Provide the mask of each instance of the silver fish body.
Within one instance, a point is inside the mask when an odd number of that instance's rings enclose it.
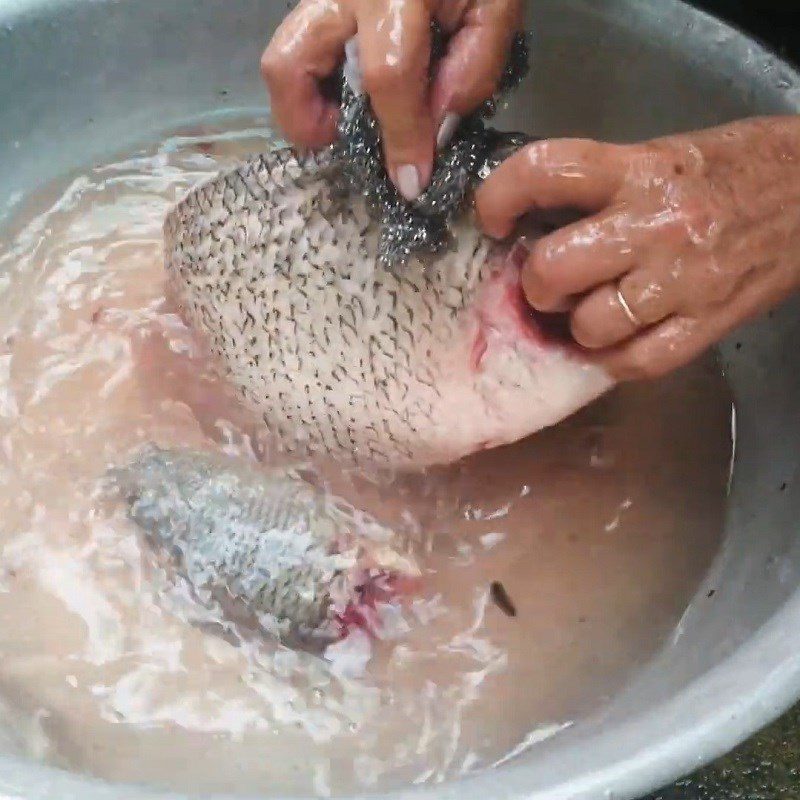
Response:
[[[187,450],[165,450],[149,444],[124,466],[111,470],[113,485],[125,501],[129,518],[147,533],[152,544],[166,552],[199,595],[207,594],[225,605],[232,600],[259,621],[293,639],[328,641],[345,633],[348,620],[381,589],[389,596],[392,577],[414,571],[413,563],[393,549],[392,532],[364,518],[361,531],[356,516],[330,496],[302,480],[280,472],[264,472],[253,466],[214,454]]]
[[[379,258],[379,227],[369,215],[363,197],[345,189],[329,152],[301,157],[286,148],[261,155],[193,190],[169,215],[165,224],[165,257],[170,289],[188,323],[201,334],[245,402],[262,419],[280,448],[304,455],[322,454],[405,469],[450,462],[479,449],[509,443],[557,422],[609,389],[612,380],[569,345],[550,339],[526,309],[520,289],[519,270],[508,257],[508,249],[482,236],[466,212],[451,221],[451,247],[427,260],[413,257],[399,269],[384,265]]]

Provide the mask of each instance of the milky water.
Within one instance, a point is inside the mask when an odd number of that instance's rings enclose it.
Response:
[[[52,764],[115,780],[145,782],[185,790],[331,794],[440,781],[487,767],[572,725],[607,702],[668,640],[716,552],[721,531],[731,450],[730,399],[720,373],[710,358],[659,384],[623,388],[560,426],[520,444],[380,488],[356,477],[318,471],[316,478],[410,540],[424,572],[420,594],[407,602],[391,638],[375,644],[363,674],[261,638],[223,639],[209,623],[217,612],[200,607],[181,580],[155,558],[132,524],[97,492],[100,475],[143,442],[217,449],[254,461],[266,451],[208,366],[198,345],[163,299],[161,223],[172,201],[234,158],[270,145],[259,129],[218,131],[210,126],[191,130],[52,187],[32,200],[4,238],[0,256],[0,714],[14,724],[8,744]],[[517,612],[503,610],[498,583]]]

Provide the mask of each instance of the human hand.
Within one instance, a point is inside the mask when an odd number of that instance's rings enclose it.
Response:
[[[537,241],[523,257],[522,284],[529,303],[540,311],[568,311],[574,339],[620,380],[658,376],[686,364],[741,323],[779,303],[800,286],[800,117],[747,120],[708,130],[631,145],[614,145],[585,140],[542,140],[518,152],[491,174],[478,191],[476,202],[481,224],[489,234],[499,238],[510,235],[518,218],[535,209],[571,208],[593,214]]]
[[[261,59],[262,74],[271,94],[273,119],[293,144],[318,148],[335,140],[338,106],[324,95],[320,84],[343,60],[345,44],[356,35],[364,86],[381,127],[387,169],[398,190],[408,200],[416,199],[430,181],[436,143],[443,145],[454,132],[459,120],[492,96],[504,68],[510,43],[521,26],[521,0],[301,0],[277,31]],[[451,37],[447,51],[430,82],[430,23],[434,18]]]

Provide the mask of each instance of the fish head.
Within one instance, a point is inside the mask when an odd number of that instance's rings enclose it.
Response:
[[[520,289],[520,267],[512,247],[485,238],[467,212],[453,219],[447,244],[429,257],[413,256],[399,266],[381,260],[381,231],[363,197],[342,187],[330,158],[324,154],[298,155],[286,148],[262,155],[194,190],[169,214],[165,226],[166,265],[171,291],[189,325],[199,332],[246,406],[264,422],[278,448],[304,457],[322,455],[357,463],[409,470],[452,461],[484,448],[512,442],[558,422],[605,392],[613,382],[573,344],[554,335],[550,321],[529,311]]]

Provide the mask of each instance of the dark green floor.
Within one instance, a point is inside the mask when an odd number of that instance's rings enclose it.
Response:
[[[646,800],[800,800],[800,704],[783,718],[734,752],[713,766],[679,782],[675,786],[649,796]]]

